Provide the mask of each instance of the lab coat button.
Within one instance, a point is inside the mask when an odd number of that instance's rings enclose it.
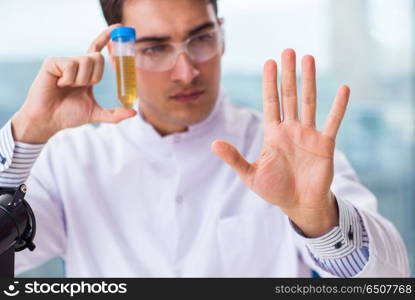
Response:
[[[179,143],[181,139],[179,135],[174,135],[173,139],[174,143]]]
[[[179,194],[176,198],[176,202],[179,204],[181,204],[183,201],[184,200],[182,196],[180,195]]]

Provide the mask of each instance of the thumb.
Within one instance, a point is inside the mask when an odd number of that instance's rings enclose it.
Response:
[[[117,123],[128,118],[135,116],[137,113],[134,109],[130,109],[122,107],[119,107],[111,109],[105,109],[97,105],[94,109],[91,118],[90,122],[93,123]]]
[[[224,141],[217,140],[212,143],[211,148],[214,153],[228,164],[232,168],[234,169],[239,176],[243,179],[248,175],[251,169],[251,165],[250,165],[236,148],[230,144]]]

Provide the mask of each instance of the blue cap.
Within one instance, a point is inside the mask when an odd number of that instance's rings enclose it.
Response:
[[[122,41],[129,41],[134,40],[135,42],[136,37],[136,33],[134,28],[130,27],[119,27],[114,29],[113,29],[111,33],[111,39],[114,40],[120,38],[121,38]]]

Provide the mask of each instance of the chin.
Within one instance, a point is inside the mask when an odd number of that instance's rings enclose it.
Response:
[[[201,122],[206,119],[209,115],[211,110],[207,111],[202,111],[196,112],[191,110],[189,111],[183,111],[178,114],[174,115],[176,116],[172,116],[172,120],[174,120],[176,124],[177,124],[181,126],[190,126]]]

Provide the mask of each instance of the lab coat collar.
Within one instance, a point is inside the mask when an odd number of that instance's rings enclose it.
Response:
[[[144,151],[155,155],[160,154],[166,154],[172,151],[172,147],[176,144],[185,142],[197,138],[202,138],[216,127],[223,123],[224,111],[225,104],[229,101],[222,87],[219,92],[218,98],[212,110],[207,118],[198,123],[189,126],[187,131],[174,133],[163,137],[157,132],[151,124],[147,122],[139,110],[137,101],[133,108],[138,111],[136,116],[121,123],[123,132],[128,135],[130,139],[136,142]]]

